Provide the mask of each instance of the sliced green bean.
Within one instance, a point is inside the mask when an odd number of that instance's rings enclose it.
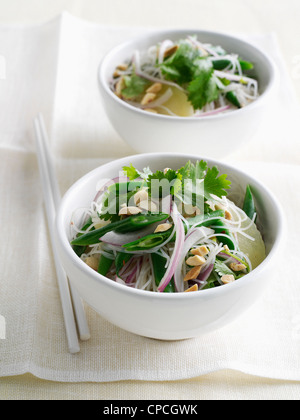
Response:
[[[101,275],[106,276],[112,265],[114,261],[112,258],[108,258],[107,256],[103,255],[101,255],[99,262],[98,269],[98,273],[103,274]]]
[[[152,253],[151,256],[152,263],[154,276],[157,287],[160,283],[166,271],[166,265],[167,259],[163,256],[162,255],[157,253]],[[171,293],[175,292],[175,288],[173,278],[171,281],[166,287],[164,291],[166,293]]]
[[[124,266],[132,257],[132,255],[127,253],[118,252],[115,260],[116,272],[118,276],[119,272]]]
[[[241,108],[241,105],[239,101],[235,92],[231,91],[228,91],[226,95],[226,99],[232,104],[238,108]]]
[[[243,210],[250,219],[253,220],[256,214],[256,208],[254,199],[252,191],[250,186],[248,185],[246,189],[246,192],[243,205]]]
[[[72,247],[74,251],[79,257],[85,252],[86,246],[74,245]],[[92,223],[92,220],[93,219],[89,218],[86,223],[82,228],[81,230],[85,231],[90,227]],[[79,237],[83,235],[83,233],[78,233],[76,237],[78,238]]]
[[[208,227],[210,227],[215,221],[225,217],[225,213],[224,210],[216,210],[218,211],[213,211],[209,213],[199,215],[192,218],[189,218],[188,221],[190,226],[198,225],[199,227],[203,226]]]
[[[148,250],[156,247],[159,246],[165,242],[173,232],[173,229],[169,229],[168,231],[164,232],[156,233],[148,235],[130,243],[123,245],[124,248],[128,251],[132,252],[136,251],[136,252],[144,250]]]
[[[73,245],[91,245],[96,244],[100,241],[102,236],[109,232],[114,231],[118,233],[127,233],[140,230],[154,223],[162,221],[167,219],[170,215],[163,213],[157,214],[142,214],[128,217],[122,220],[111,223],[101,228],[94,230],[83,235],[75,239],[70,243]]]

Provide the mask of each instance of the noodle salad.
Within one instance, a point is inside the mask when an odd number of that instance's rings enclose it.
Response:
[[[73,249],[82,260],[98,273],[126,286],[154,292],[174,293],[199,291],[217,287],[240,280],[262,262],[265,257],[265,249],[262,237],[256,226],[256,211],[254,197],[250,187],[246,187],[242,209],[227,198],[232,185],[225,174],[220,174],[216,166],[210,168],[205,161],[189,162],[183,167],[175,170],[168,168],[153,173],[150,168],[138,169],[132,165],[123,168],[119,176],[104,183],[99,189],[89,208],[83,209],[75,209],[71,222],[71,244]],[[80,212],[80,222],[75,223],[78,213]]]
[[[174,116],[188,117],[193,116],[200,117],[213,115],[244,107],[257,99],[259,95],[257,81],[253,75],[253,63],[244,60],[236,54],[225,51],[222,47],[200,42],[196,36],[188,36],[187,38],[174,42],[168,39],[143,51],[136,50],[131,58],[127,61],[118,65],[115,69],[110,82],[110,88],[119,97],[131,105],[149,112]]]

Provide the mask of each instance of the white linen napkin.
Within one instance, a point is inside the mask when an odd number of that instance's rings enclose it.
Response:
[[[62,193],[83,174],[108,160],[134,153],[114,131],[105,115],[100,99],[97,84],[97,68],[102,55],[113,46],[125,39],[146,32],[140,28],[117,28],[97,25],[80,20],[65,13],[58,18],[41,25],[31,26],[0,26],[0,54],[6,59],[6,79],[0,81],[0,151],[1,155],[0,176],[0,212],[2,243],[0,254],[0,376],[18,375],[28,372],[45,379],[65,382],[134,380],[159,381],[185,379],[224,369],[234,369],[250,374],[279,379],[300,380],[300,289],[298,245],[300,203],[298,181],[300,174],[300,159],[297,130],[297,118],[299,113],[274,35],[265,34],[245,37],[257,43],[271,55],[279,66],[281,81],[278,99],[260,131],[250,144],[232,153],[227,159],[255,176],[272,189],[285,209],[289,230],[288,240],[267,291],[253,307],[233,323],[220,330],[195,339],[175,342],[163,342],[137,336],[113,326],[90,308],[86,307],[91,339],[81,344],[81,353],[74,355],[68,353],[58,290],[48,234],[33,140],[32,120],[40,110],[45,117],[55,158],[58,177]]]

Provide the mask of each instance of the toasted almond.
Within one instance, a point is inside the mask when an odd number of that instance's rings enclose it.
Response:
[[[121,74],[119,70],[115,70],[113,74],[113,78],[117,78],[121,76]]]
[[[166,223],[161,223],[163,224],[159,224],[156,228],[154,232],[155,233],[164,232],[169,230],[172,226],[172,224]]]
[[[124,207],[120,209],[119,213],[120,217],[122,215],[135,215],[140,213],[143,211],[140,208],[132,206],[128,206],[130,207]]]
[[[85,262],[88,266],[97,271],[98,270],[99,260],[94,256],[90,256],[85,259]]]
[[[202,256],[196,255],[192,257],[190,257],[186,260],[186,264],[190,266],[202,266],[206,261],[204,257]]]
[[[125,87],[125,80],[122,76],[119,81],[116,83],[116,87],[115,92],[118,97],[121,97],[122,95],[122,91]]]
[[[216,203],[215,206],[215,210],[224,210],[225,212],[226,208],[222,203]]]
[[[202,266],[197,266],[188,271],[184,278],[184,281],[195,280],[201,272]]]
[[[224,275],[221,278],[221,282],[222,280],[223,284],[227,284],[231,283],[235,281],[235,279],[233,275]]]
[[[162,84],[158,82],[157,82],[153,84],[145,91],[148,93],[156,93],[160,92],[160,91],[162,88]]]
[[[167,58],[174,54],[178,49],[179,48],[178,45],[175,45],[167,49],[166,50],[164,54],[164,58]]]
[[[198,291],[198,285],[196,284],[194,285],[189,288],[184,291],[186,292],[191,292]]]
[[[138,205],[140,209],[146,210],[151,212],[155,212],[157,209],[157,207],[155,203],[151,201],[147,200],[142,200],[144,201],[140,201]]]
[[[146,93],[141,101],[141,105],[147,105],[155,100],[156,96],[156,94],[154,93]]]
[[[232,263],[228,266],[230,266],[231,270],[237,272],[237,271],[241,271],[246,269],[246,266],[242,263]]]
[[[199,208],[190,204],[185,204],[184,207],[184,213],[186,217],[190,217],[198,215],[201,213]]]
[[[121,65],[120,63],[117,67],[118,70],[125,71],[128,69],[128,64],[122,63]]]
[[[148,192],[144,189],[140,189],[134,196],[134,201],[136,205],[143,201],[148,200]]]
[[[228,220],[232,220],[232,216],[230,212],[227,210],[225,210],[225,219]]]
[[[191,250],[192,255],[198,255],[203,257],[204,256],[208,254],[209,252],[208,248],[204,245],[201,246],[196,248],[195,248]]]

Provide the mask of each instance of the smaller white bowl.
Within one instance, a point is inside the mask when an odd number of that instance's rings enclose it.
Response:
[[[214,32],[197,30],[169,30],[155,32],[124,43],[111,50],[103,59],[99,67],[98,80],[104,107],[112,125],[118,133],[135,151],[140,153],[153,152],[175,152],[182,153],[189,152],[217,158],[223,157],[251,139],[259,127],[276,91],[277,73],[276,67],[271,59],[262,51],[250,43],[236,37],[226,34]],[[212,116],[200,117],[178,117],[149,113],[130,105],[115,95],[109,87],[109,82],[116,66],[131,57],[135,50],[144,51],[151,46],[165,39],[176,41],[189,35],[196,35],[201,42],[222,46],[228,52],[238,54],[244,59],[254,63],[255,73],[258,77],[260,95],[257,100],[243,108]]]
[[[64,196],[57,215],[56,226],[57,245],[61,261],[70,281],[78,290],[83,299],[102,316],[113,324],[138,335],[165,340],[175,340],[195,337],[219,328],[234,320],[250,307],[262,294],[264,289],[272,278],[272,270],[276,270],[277,252],[283,239],[283,215],[279,204],[267,188],[247,174],[228,165],[214,160],[208,160],[209,166],[217,165],[221,173],[227,174],[232,183],[233,192],[244,191],[249,183],[254,191],[257,202],[258,218],[266,246],[267,257],[259,266],[241,280],[216,288],[190,293],[159,293],[140,290],[119,284],[102,276],[92,269],[77,256],[70,245],[70,224],[75,209],[89,207],[95,196],[98,182],[118,176],[122,167],[131,163],[136,167],[143,168],[148,166],[154,171],[167,167],[176,169],[182,167],[188,160],[195,161],[203,158],[191,155],[163,154],[141,154],[117,160],[97,168],[77,181]]]

